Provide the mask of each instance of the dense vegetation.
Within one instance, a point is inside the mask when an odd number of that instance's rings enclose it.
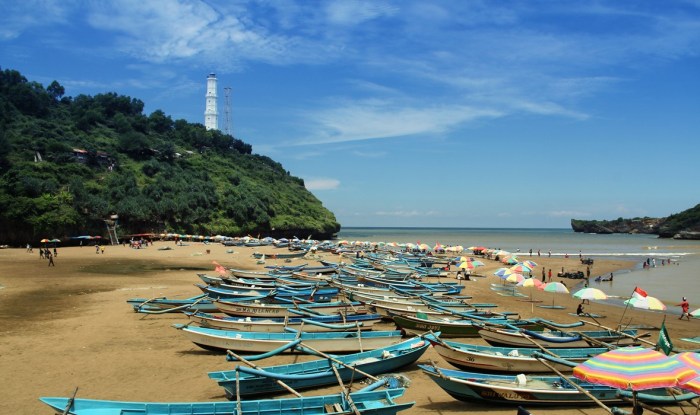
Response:
[[[304,186],[303,180],[292,176],[278,163],[265,156],[252,154],[252,146],[218,131],[206,131],[203,125],[172,119],[161,110],[145,115],[143,101],[109,92],[93,96],[66,97],[64,88],[55,80],[47,87],[29,81],[17,71],[0,69],[0,243],[21,244],[44,238],[91,234],[107,234],[104,220],[113,214],[119,214],[119,233],[168,232],[210,235],[218,234],[229,235],[252,234],[327,237],[337,232],[340,227],[335,218]]]
[[[620,218],[613,220],[583,220],[571,219],[572,228],[575,232],[596,233],[639,233],[656,234],[663,238],[700,239],[700,203],[694,207],[673,215],[663,218],[648,218],[650,217],[628,219]]]

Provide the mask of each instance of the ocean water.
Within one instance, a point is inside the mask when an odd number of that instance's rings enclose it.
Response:
[[[636,262],[634,267],[616,273],[613,282],[595,283],[591,277],[591,286],[599,288],[610,295],[629,297],[637,285],[669,306],[669,312],[679,311],[673,305],[680,302],[681,297],[686,296],[691,304],[691,310],[700,307],[700,241],[661,239],[653,235],[638,235],[616,234],[607,235],[576,233],[569,229],[457,228],[407,228],[347,227],[340,230],[337,240],[412,243],[424,243],[433,246],[439,243],[443,245],[482,246],[520,253],[522,258],[529,259],[529,249],[533,250],[533,259],[536,263],[538,248],[542,256],[550,255],[561,257],[566,255],[577,257],[580,253],[585,257],[626,259]],[[647,258],[655,260],[656,267],[643,269],[642,264]],[[661,261],[671,258],[672,265],[661,266]],[[592,269],[592,277],[596,277],[595,264]]]

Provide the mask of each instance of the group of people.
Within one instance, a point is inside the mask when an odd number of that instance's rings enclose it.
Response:
[[[58,256],[58,252],[56,247],[53,247],[53,252],[48,248],[39,248],[39,251],[40,259],[47,259],[48,261],[48,266],[55,266],[54,260],[55,259],[53,258]]]

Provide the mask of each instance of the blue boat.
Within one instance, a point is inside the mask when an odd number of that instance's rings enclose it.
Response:
[[[336,362],[327,359],[323,359],[291,364],[272,366],[256,369],[245,366],[237,366],[235,370],[211,372],[207,375],[225,389],[227,399],[236,399],[236,380],[237,374],[239,379],[240,396],[286,392],[286,389],[279,385],[275,380],[281,380],[290,387],[296,390],[328,385],[337,384],[337,379],[332,369],[335,366],[343,381],[358,380],[365,378],[362,372],[372,375],[377,375],[391,372],[414,362],[422,356],[429,346],[430,342],[418,336],[394,345],[370,351],[334,357]],[[434,336],[426,335],[434,340]],[[345,366],[337,362],[342,362]]]
[[[234,331],[213,329],[177,324],[173,326],[180,330],[191,341],[201,347],[210,350],[230,350],[248,353],[263,353],[272,351],[293,341],[299,339],[316,349],[326,353],[352,353],[380,348],[399,343],[402,339],[401,331],[384,331],[320,332],[272,333]]]
[[[205,294],[184,299],[177,299],[162,297],[152,298],[148,299],[144,298],[132,298],[127,300],[127,303],[131,305],[135,312],[159,314],[169,312],[179,312],[183,310],[210,312],[217,312],[218,309],[211,300],[207,298]]]
[[[209,328],[255,332],[284,332],[288,327],[299,331],[303,326],[303,331],[329,331],[372,330],[373,325],[381,321],[381,314],[355,314],[297,317],[232,317],[228,316],[224,317],[202,312],[184,312],[189,318],[200,326]]]
[[[75,415],[124,415],[128,414],[151,415],[223,415],[341,415],[352,414],[355,410],[362,415],[394,415],[413,406],[415,402],[397,403],[395,399],[401,397],[405,390],[401,388],[390,389],[367,391],[362,390],[349,394],[349,398],[343,393],[319,396],[295,398],[255,400],[232,402],[225,401],[213,402],[132,402],[66,398],[62,397],[41,397],[41,401],[60,413],[67,413]]]
[[[229,300],[254,297],[257,296],[264,296],[290,298],[296,297],[317,302],[328,302],[333,300],[338,295],[338,288],[334,287],[330,288],[315,288],[298,290],[287,287],[263,288],[250,289],[246,288],[235,290],[222,288],[209,285],[194,284],[199,288],[209,297],[215,299],[225,299]]]
[[[422,371],[431,377],[442,389],[455,398],[461,401],[518,405],[565,406],[596,405],[591,398],[571,384],[575,384],[605,404],[624,404],[623,397],[632,398],[632,393],[614,388],[590,383],[572,377],[524,375],[501,375],[445,369],[429,365],[419,365]],[[665,388],[658,388],[636,393],[637,401],[659,404],[672,404],[697,398],[696,394],[677,391],[670,392]]]

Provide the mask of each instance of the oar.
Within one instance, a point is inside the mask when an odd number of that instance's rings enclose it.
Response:
[[[356,367],[343,362],[333,357],[310,346],[309,346],[302,342],[298,345],[308,349],[322,357],[329,359],[333,362],[352,370],[353,370],[370,379],[377,382],[380,378],[378,378],[368,373],[356,368]]]
[[[259,369],[259,367],[241,356],[230,350],[227,350],[227,354],[228,354],[239,360],[245,364],[255,369]],[[275,382],[284,388],[298,397],[302,397],[302,395],[285,383],[283,381],[275,379]]]
[[[162,297],[162,296],[160,297],[154,297],[147,300],[146,301],[139,304],[135,307],[134,306],[134,311],[137,312],[139,312],[141,307],[152,301],[156,300],[157,299],[163,299],[166,297]]]
[[[78,390],[78,387],[76,387],[72,396],[69,400],[66,406],[66,407],[62,413],[62,415],[66,415],[70,413],[70,409],[72,406],[75,400],[76,395]]]
[[[362,415],[356,406],[349,393],[347,389],[344,385],[337,369],[335,366],[331,366],[332,369],[338,381],[341,388],[341,392],[345,397],[350,407],[356,415]]]
[[[532,343],[537,347],[547,354],[557,358],[562,358],[549,350],[540,344],[531,337],[525,334],[526,333],[521,333],[525,339],[529,340]]]
[[[650,333],[643,333],[637,336],[633,336],[618,330],[613,329],[602,325],[601,324],[585,320],[579,320],[584,323],[592,325],[611,331],[616,332],[625,337],[648,344],[652,346],[656,346],[656,344],[640,338],[641,336],[645,337],[650,335]]]
[[[545,360],[536,357],[538,361],[560,376],[562,380],[566,381],[569,384],[582,393],[587,396],[602,408],[606,410],[609,414],[614,414],[613,410],[607,406],[602,402],[575,382],[571,381],[568,377],[551,365]]]

